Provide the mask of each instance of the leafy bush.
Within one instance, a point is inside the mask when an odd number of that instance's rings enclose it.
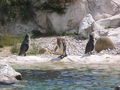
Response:
[[[106,26],[105,29],[114,28],[111,26]]]
[[[46,10],[50,12],[56,12],[60,14],[61,14],[65,13],[66,5],[65,4],[61,4],[56,1],[51,1],[53,2],[46,2],[44,3],[40,6],[42,10]]]
[[[0,23],[3,25],[7,23],[7,22],[11,22],[15,21],[17,17],[22,17],[20,18],[24,21],[31,20],[34,16],[35,14],[33,8],[34,10],[32,3],[32,1],[30,0],[0,0]]]
[[[33,30],[32,33],[32,38],[37,38],[43,36],[43,34],[38,30]]]

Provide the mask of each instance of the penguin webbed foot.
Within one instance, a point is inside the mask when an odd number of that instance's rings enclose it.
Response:
[[[68,55],[60,55],[58,58],[62,59]]]

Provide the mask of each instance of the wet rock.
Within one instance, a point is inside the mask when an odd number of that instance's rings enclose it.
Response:
[[[116,86],[114,90],[120,90],[120,86],[117,86],[117,88]]]
[[[13,84],[17,82],[18,82],[14,77],[4,76],[0,76],[0,84],[3,85],[8,85]]]
[[[5,63],[0,63],[0,84],[7,84],[5,85],[10,84],[12,84],[18,81],[19,80],[23,79],[22,78],[21,74],[17,72],[11,67],[7,64]]]

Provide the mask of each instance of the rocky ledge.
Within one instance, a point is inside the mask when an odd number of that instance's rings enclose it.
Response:
[[[35,68],[42,69],[40,68],[44,69],[42,68],[53,69],[57,69],[72,68],[70,67],[74,68],[78,68],[82,65],[112,65],[110,66],[114,65],[119,66],[120,64],[120,55],[114,55],[105,54],[101,55],[90,55],[74,56],[68,56],[62,59],[57,58],[58,56],[53,55],[49,55],[45,56],[47,55],[37,56],[26,56],[24,57],[20,56],[16,56],[16,55],[3,58],[4,59],[0,59],[0,62],[6,62],[15,67],[21,69],[33,69]]]
[[[0,65],[0,84],[8,85],[13,84],[16,82],[19,82],[17,81],[22,79],[22,78],[21,74],[15,71],[12,67],[5,63],[1,62]]]

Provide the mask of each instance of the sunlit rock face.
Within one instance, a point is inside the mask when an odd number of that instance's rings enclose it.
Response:
[[[96,22],[105,28],[109,28],[109,27],[113,28],[120,27],[120,14],[116,14],[118,15],[115,15],[105,19],[101,19]]]
[[[59,34],[62,34],[64,32],[71,33],[78,33],[79,29],[79,25],[84,17],[88,14],[90,13],[95,21],[98,20],[107,18],[115,15],[119,13],[120,13],[120,1],[118,0],[77,0],[73,3],[70,3],[67,7],[64,14],[59,14],[55,12],[52,12],[50,13],[46,11],[39,11],[41,10],[35,11],[36,15],[36,16],[32,22],[22,23],[18,20],[17,19],[15,23],[11,23],[7,25],[6,24],[3,28],[2,25],[0,28],[1,32],[4,30],[11,32],[14,35],[18,36],[23,35],[27,32],[31,32],[33,30],[38,30],[42,32],[43,33],[48,33],[53,31]],[[34,5],[38,5],[37,3]],[[45,0],[41,0],[43,1]]]
[[[85,17],[84,17],[80,24],[79,29],[79,34],[81,35],[78,35],[84,38],[88,38],[90,33],[94,32],[93,31],[92,25],[94,22],[94,20],[91,14],[89,14]]]

